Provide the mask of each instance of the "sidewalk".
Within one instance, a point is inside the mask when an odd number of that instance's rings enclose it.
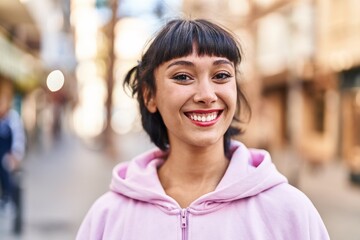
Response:
[[[0,240],[13,240],[17,239],[26,240],[69,240],[74,239],[79,226],[86,213],[94,201],[107,190],[110,182],[112,168],[118,163],[137,154],[137,151],[143,151],[151,146],[142,132],[136,134],[131,134],[118,138],[117,147],[120,154],[118,159],[112,159],[103,153],[102,149],[95,144],[85,143],[75,137],[69,135],[65,135],[57,142],[52,143],[45,141],[43,146],[30,149],[24,161],[23,188],[24,214],[24,227],[22,236],[15,236],[11,234],[10,228],[11,226],[10,222],[0,216]],[[139,145],[139,139],[145,139],[141,141]]]
[[[79,225],[92,203],[103,193],[107,191],[111,176],[111,172],[114,165],[124,160],[129,159],[152,146],[144,133],[135,133],[117,137],[116,148],[120,156],[116,159],[111,159],[103,153],[101,149],[95,145],[85,144],[78,139],[66,134],[58,143],[46,144],[41,148],[31,149],[25,159],[23,189],[24,187],[24,231],[22,235],[17,237],[12,235],[9,230],[9,225],[0,215],[0,240],[69,240],[74,239]],[[346,168],[339,162],[335,162],[314,171],[305,164],[296,170],[299,171],[299,187],[313,202],[319,211],[329,231],[332,240],[358,240],[360,235],[360,186],[351,185],[348,179]],[[289,174],[288,168],[293,163],[288,161],[288,165],[279,163],[279,170],[283,171],[285,175]]]
[[[334,162],[322,169],[314,170],[310,169],[308,166],[302,171],[299,188],[310,198],[318,210],[324,221],[332,240],[356,240],[360,239],[360,185],[354,185],[349,180],[348,172],[343,163],[339,161],[340,162]]]

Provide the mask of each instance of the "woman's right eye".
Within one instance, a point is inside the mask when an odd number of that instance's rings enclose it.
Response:
[[[189,76],[185,74],[178,74],[173,77],[171,78],[177,81],[184,81],[191,80],[190,76]]]

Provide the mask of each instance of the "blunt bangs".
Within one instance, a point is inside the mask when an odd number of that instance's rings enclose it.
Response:
[[[172,59],[187,56],[193,53],[194,49],[199,56],[205,55],[225,57],[231,61],[236,67],[241,61],[240,47],[232,35],[223,29],[215,25],[203,20],[183,21],[175,21],[177,20],[169,22],[167,26],[159,35],[156,42],[152,42],[157,51],[153,56],[152,61],[156,67]]]
[[[167,129],[159,112],[152,113],[147,109],[146,104],[152,97],[156,95],[156,80],[154,74],[155,70],[162,64],[173,59],[191,55],[195,50],[198,56],[214,56],[226,58],[233,63],[237,72],[242,59],[242,50],[239,42],[232,33],[224,28],[203,19],[191,20],[176,19],[167,23],[156,35],[149,44],[147,49],[138,64],[128,71],[124,80],[124,86],[130,87],[133,96],[136,96],[138,101],[141,115],[141,119],[144,130],[148,133],[152,142],[165,152],[170,148]],[[236,113],[233,119],[236,122],[242,122],[239,118],[241,110],[247,110],[251,113],[250,105],[240,88],[238,81],[236,85],[237,95],[237,106]],[[229,153],[231,136],[243,133],[242,129],[236,126],[230,126],[224,135],[224,149],[226,154]]]

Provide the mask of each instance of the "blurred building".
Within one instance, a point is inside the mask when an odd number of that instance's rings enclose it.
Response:
[[[42,65],[39,58],[40,42],[40,32],[32,17],[25,6],[20,1],[4,0],[0,2],[0,51],[1,55],[0,62],[0,82],[6,79],[12,81],[16,86],[18,91],[22,93],[29,91],[37,85],[42,72]]]
[[[29,138],[35,137],[41,132],[40,134],[47,132],[49,133],[59,126],[62,115],[59,107],[62,103],[66,96],[73,95],[76,90],[73,74],[76,63],[73,52],[73,43],[70,30],[70,21],[69,17],[70,11],[69,4],[69,0],[1,0],[0,5],[0,81],[10,81],[15,85],[16,93],[14,104],[16,108],[22,115]],[[65,75],[66,83],[55,91],[48,85],[47,75],[55,70],[61,70]],[[29,143],[37,142],[29,140]]]
[[[359,50],[355,47],[358,41],[359,23],[355,9],[359,7],[357,2],[351,0],[337,1],[315,0],[242,0],[150,1],[146,4],[139,5],[134,1],[110,1],[100,0],[86,1],[72,0],[72,21],[76,42],[76,52],[79,63],[77,70],[80,99],[74,122],[79,125],[80,134],[91,137],[101,133],[107,125],[112,124],[112,129],[121,134],[136,129],[137,118],[136,103],[126,97],[121,87],[123,74],[139,60],[142,49],[140,48],[156,29],[161,21],[178,15],[192,18],[199,17],[210,19],[227,27],[238,35],[243,48],[245,58],[242,67],[241,83],[245,89],[253,108],[252,118],[245,135],[240,138],[251,146],[266,148],[273,152],[280,152],[286,149],[295,153],[307,161],[316,164],[322,164],[340,158],[345,159],[353,173],[360,173],[360,162],[357,158],[359,150],[359,108],[360,96],[357,92],[359,74]],[[111,9],[109,3],[118,3],[116,21],[111,26]],[[90,119],[96,109],[95,118],[83,125],[81,118]],[[108,68],[111,54],[115,54],[113,68]],[[105,108],[106,102],[111,97],[112,106]],[[110,69],[114,69],[113,76],[109,78]],[[93,94],[96,88],[98,94]]]
[[[78,64],[76,68],[76,74],[79,98],[73,116],[73,123],[75,131],[84,138],[94,138],[111,133],[123,134],[141,129],[137,104],[123,89],[122,85],[125,73],[138,63],[145,43],[157,29],[160,25],[161,17],[171,14],[178,14],[179,10],[176,5],[177,0],[151,0],[147,1],[137,0],[125,0],[121,1],[115,0],[71,0],[71,23],[75,40],[75,51]]]
[[[360,49],[358,45],[360,38],[360,18],[356,11],[360,6],[360,2],[348,0],[342,1],[329,1],[321,0],[318,4],[320,10],[319,17],[319,23],[320,27],[319,34],[319,45],[318,62],[320,71],[329,75],[329,78],[334,78],[338,84],[337,90],[340,97],[339,114],[339,121],[340,135],[338,139],[340,154],[348,164],[351,170],[353,179],[360,182],[360,88]]]
[[[357,45],[360,39],[360,19],[355,11],[360,8],[359,1],[346,0],[342,1],[312,0],[291,1],[287,0],[256,0],[196,1],[184,0],[183,8],[186,15],[193,17],[205,17],[222,23],[238,34],[243,44],[246,62],[243,72],[243,84],[253,106],[253,116],[246,135],[242,137],[248,144],[267,148],[272,151],[289,148],[302,156],[305,160],[317,164],[325,163],[341,157],[346,160],[352,173],[360,174],[360,126],[360,96],[359,92],[360,80],[360,49]]]

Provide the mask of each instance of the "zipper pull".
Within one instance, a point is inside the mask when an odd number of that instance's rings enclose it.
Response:
[[[183,229],[187,227],[187,209],[182,209],[181,212],[181,228],[183,228]]]

